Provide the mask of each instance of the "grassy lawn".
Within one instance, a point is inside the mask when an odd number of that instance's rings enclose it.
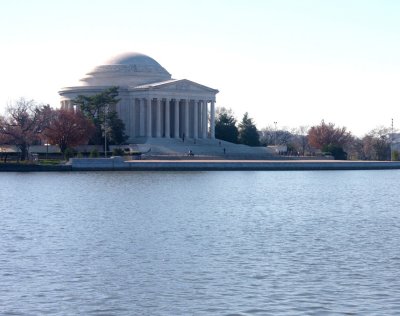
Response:
[[[61,159],[40,159],[39,162],[39,164],[44,165],[57,165],[65,162],[65,160]]]

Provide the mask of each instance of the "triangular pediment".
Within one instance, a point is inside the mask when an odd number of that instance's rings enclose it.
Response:
[[[185,79],[171,80],[149,84],[139,86],[134,88],[133,90],[149,90],[147,89],[162,91],[169,91],[192,92],[199,92],[218,93],[218,90],[208,87],[186,79]]]

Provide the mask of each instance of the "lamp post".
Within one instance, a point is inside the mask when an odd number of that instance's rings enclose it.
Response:
[[[393,117],[391,120],[391,129],[390,146],[390,160],[392,161],[394,160],[393,153],[393,146],[394,132]]]
[[[106,105],[104,109],[104,157],[107,158],[107,117],[108,109],[108,105]]]
[[[107,158],[107,142],[106,127],[106,123],[103,125],[105,125],[104,130],[104,157]]]
[[[48,149],[50,145],[49,143],[45,143],[44,146],[46,146],[46,161],[48,158]]]

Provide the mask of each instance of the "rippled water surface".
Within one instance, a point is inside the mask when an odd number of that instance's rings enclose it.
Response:
[[[400,315],[400,224],[399,171],[326,171],[322,172],[197,172],[11,173],[1,173],[0,208],[1,219],[0,242],[0,315],[335,315]]]

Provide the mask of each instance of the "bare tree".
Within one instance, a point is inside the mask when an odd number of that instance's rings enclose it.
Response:
[[[307,150],[311,149],[310,148],[308,141],[308,137],[307,137],[309,129],[309,126],[302,125],[297,128],[293,129],[292,133],[293,135],[292,141],[293,145],[302,156],[304,156]]]
[[[363,147],[363,152],[366,159],[373,160],[390,160],[390,141],[391,129],[383,126],[381,126],[372,130],[362,139]]]
[[[33,143],[39,140],[39,136],[45,127],[48,121],[47,114],[50,106],[38,105],[32,100],[28,100],[21,98],[12,105],[7,108],[5,117],[2,118],[0,122],[0,133],[7,144],[14,145],[21,151],[21,160],[25,160],[28,154],[29,148]]]
[[[265,146],[274,145],[275,143],[275,131],[273,127],[269,126],[266,127],[261,129],[260,132],[260,141],[261,145]]]
[[[359,159],[363,160],[367,159],[365,155],[364,148],[363,149],[364,143],[363,145],[363,140],[357,137],[354,137],[352,141],[346,145],[346,151],[351,159]]]
[[[283,129],[275,130],[274,127],[268,126],[267,126],[260,131],[260,141],[263,146],[276,145],[287,145],[291,143],[293,136],[293,134],[289,131],[285,129]]]

